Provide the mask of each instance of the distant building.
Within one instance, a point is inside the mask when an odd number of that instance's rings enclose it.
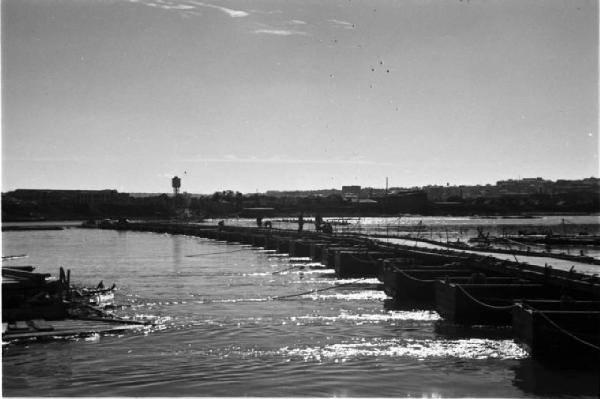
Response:
[[[577,180],[558,180],[555,182],[538,177],[533,178],[513,179],[497,181],[495,185],[481,185],[469,186],[465,185],[455,186],[449,186],[433,185],[425,186],[421,189],[427,194],[428,201],[439,202],[462,200],[470,200],[478,198],[496,198],[510,196],[549,195],[554,195],[578,192],[595,192],[600,194],[600,179],[593,177]]]
[[[127,193],[120,193],[116,190],[62,190],[40,189],[18,189],[5,194],[9,196],[24,201],[35,201],[41,203],[47,203],[67,201],[80,204],[91,203],[103,204],[125,202],[131,198]]]
[[[591,177],[580,180],[563,180],[561,179],[556,181],[552,188],[552,194],[560,194],[572,192],[577,192],[592,191],[596,192],[600,194],[600,179],[598,178]]]
[[[426,194],[428,199],[433,202],[445,201],[449,198],[463,198],[463,192],[464,186],[439,186],[427,186],[423,187],[423,190]]]
[[[344,199],[351,200],[356,200],[360,197],[361,191],[361,186],[342,186],[342,196]]]
[[[509,179],[509,180],[498,181],[496,185],[499,194],[503,195],[520,194],[545,194],[549,193],[552,182],[539,177],[535,178],[526,178],[518,180]]]
[[[422,213],[426,210],[428,198],[426,192],[422,190],[409,190],[399,192],[392,194],[385,195],[379,198],[378,199],[381,206],[381,210],[387,213]]]
[[[322,189],[318,190],[299,190],[287,191],[269,190],[265,192],[265,195],[278,198],[285,197],[297,197],[318,196],[327,197],[331,195],[335,195],[340,193],[340,191],[335,189]]]

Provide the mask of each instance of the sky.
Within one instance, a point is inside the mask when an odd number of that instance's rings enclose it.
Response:
[[[594,0],[54,0],[2,0],[2,192],[22,188],[55,189],[115,189],[125,192],[169,192],[173,175],[182,177],[182,191],[197,193],[232,190],[248,193],[276,190],[339,188],[343,185],[385,187],[386,176],[391,188],[440,184],[485,184],[511,178],[577,179],[599,175],[598,106],[598,2]]]

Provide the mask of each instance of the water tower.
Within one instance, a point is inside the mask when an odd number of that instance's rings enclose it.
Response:
[[[176,176],[172,178],[172,184],[173,192],[175,197],[179,194],[179,190],[181,186],[181,179],[178,177]]]

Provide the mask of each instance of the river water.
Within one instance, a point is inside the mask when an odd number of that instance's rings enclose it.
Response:
[[[32,341],[3,345],[3,396],[248,396],[511,397],[596,397],[598,393],[598,372],[548,368],[531,359],[511,338],[510,328],[458,327],[440,319],[435,311],[388,309],[385,293],[377,289],[377,280],[335,280],[332,270],[307,260],[293,259],[255,248],[187,236],[70,228],[60,231],[3,232],[3,255],[29,254],[27,258],[8,261],[11,265],[35,265],[37,271],[57,275],[60,265],[71,270],[73,283],[94,286],[102,279],[106,286],[116,283],[117,315],[138,320],[153,320],[157,327],[123,334],[61,339],[47,342]],[[273,298],[298,294],[287,298]]]

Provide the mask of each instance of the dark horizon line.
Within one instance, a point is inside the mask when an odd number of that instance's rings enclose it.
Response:
[[[563,178],[554,180],[544,178],[539,176],[532,178],[524,178],[499,180],[494,183],[462,184],[447,185],[433,184],[406,187],[392,186],[387,189],[416,189],[426,187],[463,187],[488,186],[494,186],[500,181],[521,181],[525,179],[536,179],[540,178],[545,181],[555,183],[560,180],[569,181],[578,181],[586,179],[600,179],[595,176],[584,177],[577,179],[567,179]],[[159,195],[164,194],[172,194],[172,190],[164,191],[160,192],[156,191],[120,191],[114,188],[92,189],[78,189],[56,188],[17,188],[10,190],[2,191],[2,195],[17,190],[63,191],[110,191],[114,190],[120,193],[131,194],[155,194]],[[241,192],[242,194],[265,194],[268,192],[280,192],[311,191],[325,191],[334,190],[341,191],[341,187],[339,188],[331,187],[333,188],[291,189],[271,189],[255,192]],[[207,193],[202,193],[181,191],[189,194],[198,195],[210,195],[216,192],[230,191],[237,192],[241,191],[233,189],[224,189]],[[376,189],[385,190],[385,187],[364,186],[360,185],[361,189]],[[358,184],[348,184],[347,186],[358,186]]]

